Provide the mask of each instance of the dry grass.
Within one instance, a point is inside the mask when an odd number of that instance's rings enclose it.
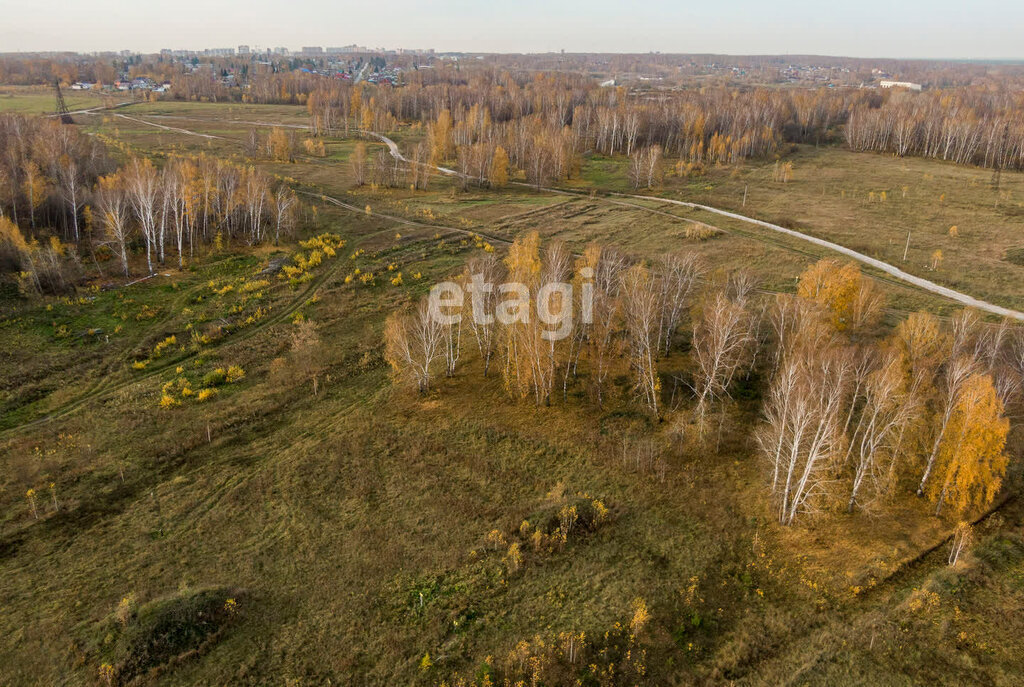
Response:
[[[822,237],[894,264],[910,272],[998,304],[1018,308],[1024,305],[1024,267],[1013,263],[1013,255],[1024,246],[1024,173],[1003,172],[996,189],[991,170],[959,166],[932,160],[850,152],[844,149],[800,146],[786,158],[794,163],[794,179],[785,184],[772,181],[773,162],[747,161],[737,172],[731,168],[712,169],[705,176],[685,178],[669,177],[659,194],[739,212]],[[601,159],[585,167],[580,185],[594,183],[604,188],[627,190],[624,164]],[[931,256],[938,249],[944,255],[938,270],[931,270]],[[909,231],[910,245],[906,261],[902,260]],[[709,223],[722,223],[710,214]]]
[[[455,673],[472,675],[488,655],[501,659],[521,640],[581,629],[595,642],[632,612],[632,600],[642,596],[653,615],[646,637],[650,684],[807,682],[821,684],[982,681],[1007,684],[1021,671],[1022,547],[1001,543],[1022,518],[1017,506],[1006,508],[1003,524],[981,531],[982,561],[950,581],[941,550],[906,569],[896,565],[939,538],[946,525],[922,513],[913,498],[880,518],[826,514],[812,526],[780,531],[766,510],[761,469],[750,438],[759,407],[760,381],[750,380],[731,415],[721,450],[669,444],[664,477],[621,461],[621,437],[664,436],[667,430],[631,405],[623,366],[603,411],[578,387],[549,409],[508,400],[497,379],[483,380],[472,352],[458,372],[424,398],[393,388],[378,345],[384,317],[460,267],[473,246],[433,235],[446,227],[510,237],[529,228],[566,239],[574,248],[601,239],[649,256],[678,246],[698,250],[722,270],[746,265],[764,276],[769,287],[783,289],[814,256],[733,227],[705,241],[685,238],[688,220],[595,199],[567,199],[511,189],[501,194],[453,194],[443,179],[431,193],[350,191],[344,166],[302,161],[281,171],[359,206],[414,218],[429,226],[411,227],[321,204],[322,229],[336,231],[366,253],[354,262],[345,255],[295,310],[316,322],[329,353],[320,396],[312,397],[308,384],[270,373],[276,359],[287,359],[292,325],[287,317],[203,351],[135,383],[123,362],[185,326],[180,308],[215,280],[226,282],[258,272],[262,257],[204,258],[192,272],[131,287],[135,303],[162,309],[156,320],[136,320],[112,346],[55,341],[46,328],[55,316],[77,327],[111,318],[119,303],[111,293],[82,306],[23,305],[16,324],[0,328],[0,349],[18,351],[4,360],[5,410],[15,423],[72,399],[110,375],[112,389],[55,421],[0,436],[0,681],[16,684],[94,683],[102,656],[97,631],[129,592],[142,604],[187,596],[191,588],[244,588],[239,618],[200,649],[165,667],[159,679],[168,684],[259,684],[290,679],[317,684],[434,684]],[[600,498],[613,514],[608,524],[544,556],[528,554],[512,574],[486,540],[492,529],[511,537],[523,520],[549,513],[558,493]],[[205,402],[158,408],[162,384],[230,365],[244,367],[246,377]],[[356,266],[377,272],[392,262],[423,277],[400,286],[345,284],[344,275]],[[183,143],[182,135],[120,129],[135,145],[168,150]],[[926,586],[939,590],[939,608],[918,618],[906,615],[916,590]],[[41,519],[33,519],[24,492],[55,483],[58,510],[40,501]],[[269,295],[273,314],[295,305],[296,293],[283,285]],[[933,300],[900,291],[899,302],[936,306]],[[158,104],[153,106],[214,113],[212,106]],[[666,372],[686,367],[677,355],[662,362]],[[236,144],[218,141],[211,148],[230,155]],[[208,315],[234,302],[211,300]],[[428,652],[434,665],[425,672],[419,662]]]
[[[0,86],[0,113],[11,112],[27,115],[50,114],[56,111],[56,101],[52,88],[48,87],[28,86]],[[103,100],[97,95],[62,89],[65,101],[69,109],[73,110],[99,106],[103,104]]]

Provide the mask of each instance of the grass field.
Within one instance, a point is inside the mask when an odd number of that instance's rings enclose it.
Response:
[[[656,195],[692,201],[734,211],[822,237],[897,266],[909,272],[1002,305],[1019,309],[1024,303],[1024,173],[1002,172],[996,187],[991,171],[916,158],[898,158],[831,148],[800,146],[786,158],[794,164],[794,178],[786,184],[772,181],[774,162],[749,162],[737,169],[713,169],[698,177],[669,176]],[[631,192],[623,159],[588,158],[575,185]],[[942,262],[933,270],[931,264],[933,252],[942,251]]]
[[[769,289],[792,290],[795,276],[820,255],[803,244],[717,217],[648,202],[554,195],[519,188],[461,193],[439,176],[429,191],[354,189],[346,160],[355,142],[332,138],[328,158],[257,164],[295,180],[319,212],[303,233],[336,232],[347,244],[302,286],[259,274],[272,258],[298,250],[296,244],[253,251],[234,246],[130,287],[83,289],[73,300],[3,301],[0,341],[0,684],[101,684],[98,667],[107,661],[161,684],[432,684],[485,674],[524,641],[560,642],[560,633],[584,632],[590,646],[611,652],[641,597],[652,615],[634,651],[645,651],[645,684],[1017,684],[1024,671],[1024,515],[1014,499],[978,526],[978,546],[968,565],[951,571],[946,564],[948,525],[914,499],[875,517],[823,514],[813,526],[780,530],[771,519],[749,429],[757,422],[764,381],[754,376],[740,388],[720,450],[668,449],[663,467],[625,464],[620,440],[664,432],[630,402],[625,369],[602,410],[579,387],[547,409],[509,401],[497,378],[481,381],[481,362],[469,351],[459,372],[422,397],[393,386],[380,348],[384,317],[457,270],[476,249],[467,231],[506,241],[529,229],[566,240],[575,250],[596,239],[650,256],[679,247],[702,252],[716,269],[751,268]],[[666,182],[665,195],[739,209],[747,185],[747,213],[797,223],[803,229],[895,261],[890,243],[911,228],[914,270],[935,245],[947,258],[929,277],[1011,306],[1024,300],[1020,269],[999,255],[1019,239],[1008,199],[996,206],[980,171],[807,148],[794,153],[796,180],[782,187],[771,182],[770,164]],[[123,114],[222,138],[206,139],[104,114],[81,124],[146,154],[202,151],[242,161],[249,122],[304,123],[301,107],[155,103],[123,108]],[[552,550],[527,551],[515,571],[502,558],[524,520],[543,524],[562,506],[598,500],[608,509],[607,518]],[[317,395],[291,364],[290,336],[300,315],[318,324],[329,364]],[[884,281],[892,308],[950,311],[948,302]],[[181,394],[184,382],[197,389],[211,372],[233,365],[245,371],[204,403]],[[607,189],[624,189],[622,161],[589,160],[583,179]],[[404,284],[345,282],[355,268],[386,276],[389,263],[406,276]],[[909,185],[908,196],[868,203],[865,192]],[[686,237],[695,220],[720,228],[704,240]],[[675,354],[661,363],[666,381],[687,364]],[[321,193],[373,212],[351,212],[316,197]],[[1004,174],[1004,194],[1019,187],[1021,178]],[[948,194],[944,203],[925,212],[937,192]],[[160,407],[166,388],[177,404]],[[173,635],[156,649],[147,641]]]
[[[0,86],[0,113],[7,112],[13,112],[27,115],[50,114],[56,112],[56,100],[52,88],[29,86]],[[97,94],[62,89],[65,101],[70,111],[101,106],[105,104],[104,98]],[[115,96],[114,101],[124,99]]]

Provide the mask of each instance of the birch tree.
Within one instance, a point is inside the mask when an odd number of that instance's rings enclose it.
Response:
[[[928,495],[936,505],[936,515],[947,505],[959,516],[992,503],[1002,484],[1008,462],[1004,450],[1010,422],[1004,417],[1004,408],[988,375],[974,373],[964,382],[937,452],[936,471],[938,478],[929,485]]]
[[[420,393],[426,392],[429,388],[432,372],[435,362],[442,354],[443,325],[431,314],[428,300],[424,298],[411,316],[395,312],[385,322],[385,357],[398,377],[415,383]]]
[[[124,179],[121,174],[116,173],[99,178],[97,196],[99,212],[105,235],[109,241],[115,245],[117,254],[126,277],[129,277],[129,264],[127,250],[127,246],[131,236],[131,205],[125,188]]]
[[[665,355],[669,354],[673,337],[684,313],[689,309],[691,298],[707,270],[706,265],[697,253],[679,253],[668,254],[656,264],[655,269],[657,281],[660,291],[659,295],[658,348]]]
[[[583,333],[587,355],[590,363],[591,386],[599,407],[603,406],[605,385],[614,361],[622,352],[622,340],[619,334],[622,317],[622,275],[626,265],[625,258],[612,248],[591,244],[584,253],[585,262],[593,271],[592,322]]]
[[[895,450],[900,427],[908,420],[907,414],[912,407],[906,403],[903,377],[899,357],[891,352],[882,361],[880,365],[869,374],[858,399],[855,395],[851,403],[860,407],[858,421],[850,436],[847,457],[852,458],[853,470],[852,481],[847,508],[852,513],[856,506],[864,501],[868,486],[873,494],[882,492],[881,482],[887,477],[885,455]]]
[[[661,385],[655,362],[657,356],[656,345],[656,334],[659,314],[658,305],[659,294],[649,269],[641,264],[635,264],[623,273],[622,285],[623,312],[630,343],[630,358],[634,379],[634,388],[640,401],[653,413],[657,415]]]
[[[470,295],[471,311],[470,325],[483,365],[483,376],[487,377],[492,359],[496,349],[497,339],[497,328],[494,315],[497,301],[497,284],[500,280],[501,266],[492,253],[481,257],[473,257],[467,264],[463,277],[463,282]]]
[[[275,191],[273,201],[275,223],[274,230],[274,244],[278,245],[282,234],[290,234],[294,226],[295,219],[294,212],[297,202],[297,196],[286,184],[280,183]]]
[[[947,362],[938,396],[938,410],[935,416],[933,432],[934,437],[917,492],[919,496],[924,494],[940,451],[945,444],[947,433],[960,400],[961,394],[967,381],[976,370],[975,361],[967,356],[959,356]]]
[[[263,237],[263,215],[269,190],[266,175],[251,166],[245,173],[245,206],[248,222],[249,244],[253,245],[262,241]]]
[[[753,340],[750,315],[743,305],[730,299],[725,293],[719,291],[709,295],[694,325],[693,342],[693,354],[695,365],[693,388],[697,399],[695,413],[698,431],[702,437],[707,433],[707,415],[713,403],[722,401],[729,396],[729,389],[737,371],[746,361],[752,352]]]
[[[503,361],[502,376],[505,388],[512,397],[525,398],[535,387],[533,377],[534,367],[531,356],[536,354],[538,344],[533,338],[535,333],[531,328],[531,320],[535,319],[530,294],[535,292],[539,282],[542,265],[540,254],[540,236],[534,231],[516,239],[510,247],[504,261],[507,271],[509,284],[502,287],[501,293],[509,298],[498,299],[497,311],[501,324],[501,345]]]
[[[152,255],[157,248],[158,237],[156,221],[158,194],[159,196],[159,177],[157,171],[148,159],[132,158],[126,168],[126,185],[140,228],[146,250],[147,268],[149,274],[153,273]]]
[[[361,142],[356,142],[351,158],[351,169],[355,186],[361,186],[366,183],[367,173],[367,155],[365,143]]]
[[[802,348],[788,354],[772,382],[765,408],[765,422],[757,433],[757,439],[768,466],[774,507],[781,525],[791,525],[799,514],[818,510],[825,501],[835,464],[843,445],[842,432],[842,407],[850,364],[842,350],[834,347],[825,350]]]

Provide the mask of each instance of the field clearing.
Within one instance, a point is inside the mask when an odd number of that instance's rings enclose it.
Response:
[[[590,241],[606,239],[635,251],[653,255],[666,250],[695,248],[709,257],[712,264],[724,269],[743,267],[753,270],[770,290],[791,291],[796,277],[806,265],[828,252],[794,239],[780,236],[772,231],[696,210],[692,211],[651,202],[613,200],[600,197],[584,202],[575,199],[567,217],[527,211],[521,219],[507,224],[501,217],[519,215],[522,204],[557,205],[567,202],[565,197],[518,187],[509,187],[501,193],[476,194],[455,191],[452,179],[436,174],[432,183],[436,189],[426,193],[403,190],[374,191],[366,187],[352,190],[349,167],[330,164],[336,159],[346,161],[355,142],[351,139],[327,139],[330,156],[326,159],[303,157],[294,164],[260,162],[271,171],[312,186],[329,195],[344,195],[356,206],[368,205],[420,221],[512,239],[521,232],[534,228],[546,236],[562,238],[578,252]],[[177,151],[186,150],[240,154],[249,129],[241,124],[229,141],[204,140],[178,132],[160,131],[147,127],[124,130],[117,119],[105,121],[105,125],[116,125],[115,134],[141,149]],[[940,313],[952,312],[952,304],[889,279],[886,286],[893,292],[891,307],[907,311],[925,307]],[[729,232],[704,242],[686,238],[686,232],[696,221],[725,229]],[[190,120],[186,124],[198,133],[214,133],[213,122]],[[382,145],[366,141],[370,159]],[[635,208],[648,206],[650,213]]]
[[[837,612],[869,618],[913,593],[916,578],[863,604],[849,588],[883,580],[900,562],[941,536],[941,525],[915,507],[850,526],[847,516],[827,516],[815,530],[790,530],[780,538],[767,526],[758,467],[740,433],[716,455],[671,455],[664,480],[621,464],[615,437],[645,431],[648,419],[624,410],[628,389],[617,383],[607,411],[580,414],[581,393],[546,410],[508,401],[497,378],[478,386],[479,364],[472,353],[460,373],[423,398],[392,388],[377,346],[383,315],[455,268],[465,259],[440,240],[405,236],[399,242],[373,217],[353,216],[348,232],[355,243],[383,253],[369,264],[396,261],[407,274],[422,269],[424,280],[406,287],[345,285],[338,274],[322,284],[317,301],[302,308],[332,342],[331,376],[317,398],[304,386],[271,382],[271,359],[282,354],[290,325],[283,321],[248,339],[202,353],[202,368],[185,367],[187,377],[230,362],[246,369],[246,379],[210,403],[157,408],[160,384],[177,376],[169,369],[29,435],[6,439],[6,456],[40,448],[43,458],[32,468],[19,461],[14,483],[34,483],[36,471],[58,474],[64,510],[32,526],[16,488],[3,491],[2,568],[10,584],[3,589],[6,678],[48,681],[67,661],[69,643],[88,661],[101,623],[129,590],[145,601],[181,589],[226,585],[245,590],[242,621],[214,646],[164,677],[171,684],[242,681],[248,674],[322,679],[338,674],[366,684],[421,683],[473,667],[486,654],[509,650],[509,638],[583,628],[596,636],[629,614],[631,598],[642,595],[667,628],[679,624],[679,638],[656,634],[649,649],[651,665],[686,656],[681,672],[692,679],[723,673],[758,685],[770,681],[755,667],[763,650],[746,638],[770,631],[774,642],[794,641],[793,648],[837,661],[839,638],[822,655],[820,629],[845,638],[872,662],[897,641],[882,637],[876,649],[832,619]],[[494,529],[509,533],[563,490],[602,499],[614,513],[608,526],[510,577],[500,573],[500,554],[489,550],[484,535]],[[979,666],[1015,665],[1020,655],[967,650]],[[805,675],[814,685],[849,676],[841,661],[826,673]],[[35,601],[42,592],[54,612],[39,618]],[[696,578],[702,601],[686,600],[685,587]],[[433,657],[433,670],[422,674],[417,663],[426,652]],[[234,273],[248,274],[250,263],[232,261]],[[734,421],[753,422],[750,405]],[[161,292],[166,286],[146,283],[140,290]],[[703,626],[688,629],[695,612]]]
[[[12,112],[26,115],[51,114],[56,111],[56,100],[52,88],[29,86],[0,86],[0,112]],[[101,106],[105,104],[105,99],[97,94],[92,94],[75,91],[66,88],[61,90],[69,110],[75,110]],[[112,96],[116,101],[124,98],[117,96]]]
[[[148,103],[140,103],[131,107],[129,112],[141,116],[154,115],[167,118],[207,119],[228,123],[263,122],[271,124],[308,126],[309,118],[306,107],[294,105],[265,105],[257,104],[166,101]],[[174,125],[172,121],[167,124]]]
[[[432,284],[458,272],[478,249],[470,233],[505,241],[534,230],[577,251],[597,240],[649,257],[680,249],[700,252],[717,273],[750,268],[768,290],[793,291],[796,276],[825,251],[736,220],[650,201],[540,193],[524,188],[459,191],[451,179],[436,175],[428,192],[354,186],[349,161],[356,140],[328,138],[326,159],[301,155],[292,164],[245,157],[250,118],[299,123],[306,114],[299,107],[160,102],[126,107],[123,113],[223,138],[208,140],[103,114],[84,125],[152,156],[206,152],[292,179],[317,210],[300,237],[331,230],[348,242],[307,284],[294,286],[274,277],[249,289],[271,259],[300,250],[295,243],[252,250],[239,246],[199,256],[187,268],[128,287],[89,289],[82,300],[23,302],[0,322],[0,527],[0,683],[95,685],[99,662],[112,654],[109,632],[119,600],[133,592],[142,603],[172,602],[197,590],[237,590],[239,613],[208,645],[158,675],[164,684],[437,684],[456,673],[473,676],[490,656],[502,659],[522,640],[580,630],[593,642],[631,618],[634,598],[645,598],[654,620],[644,645],[651,684],[910,684],[924,682],[1013,684],[1024,669],[1024,514],[1015,500],[978,526],[978,559],[970,568],[947,570],[942,543],[950,527],[910,496],[889,511],[870,515],[820,514],[812,527],[777,528],[767,502],[763,469],[752,441],[766,382],[756,372],[739,383],[719,449],[671,445],[662,472],[623,461],[622,439],[662,434],[667,428],[631,403],[628,363],[619,360],[604,407],[591,400],[583,377],[547,408],[509,399],[498,374],[486,379],[468,333],[459,370],[422,396],[394,385],[380,349],[385,316],[418,300]],[[787,211],[811,234],[867,241],[865,252],[890,250],[845,222],[879,222],[895,207],[908,217],[925,196],[865,204],[829,201],[842,220],[817,207],[808,168],[828,152],[800,149],[796,180],[777,189],[769,165],[751,166],[734,179],[720,169],[699,180],[670,179],[664,193],[719,206],[748,184],[746,212],[777,221]],[[608,521],[549,552],[527,550],[526,565],[512,573],[502,558],[525,520],[541,524],[565,504],[597,499],[609,509]],[[327,365],[318,392],[290,364],[291,337],[299,317],[315,321],[326,345]],[[246,373],[209,399],[161,407],[161,394],[233,364]],[[891,308],[950,313],[950,303],[884,279]],[[659,362],[665,403],[684,397],[690,358],[677,352]],[[954,275],[970,285],[988,284],[1012,304],[1024,288],[980,258],[977,275]],[[60,506],[33,517],[25,494],[51,483]],[[621,161],[606,159],[583,176],[620,189]],[[191,344],[192,337],[257,313],[268,313],[216,340]],[[835,151],[836,186],[862,171],[845,151]],[[705,223],[720,231],[697,239],[687,232]],[[984,239],[965,230],[957,240],[972,247]],[[339,209],[321,194],[369,211]],[[370,285],[355,279],[356,270],[377,275]],[[160,355],[154,350],[171,335],[177,342]],[[53,421],[18,428],[56,410]],[[927,278],[955,278],[942,266]],[[366,142],[371,160],[383,146]]]

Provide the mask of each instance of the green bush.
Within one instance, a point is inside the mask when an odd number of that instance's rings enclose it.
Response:
[[[227,372],[222,368],[218,368],[204,375],[202,382],[202,386],[213,387],[226,383],[227,379]]]

